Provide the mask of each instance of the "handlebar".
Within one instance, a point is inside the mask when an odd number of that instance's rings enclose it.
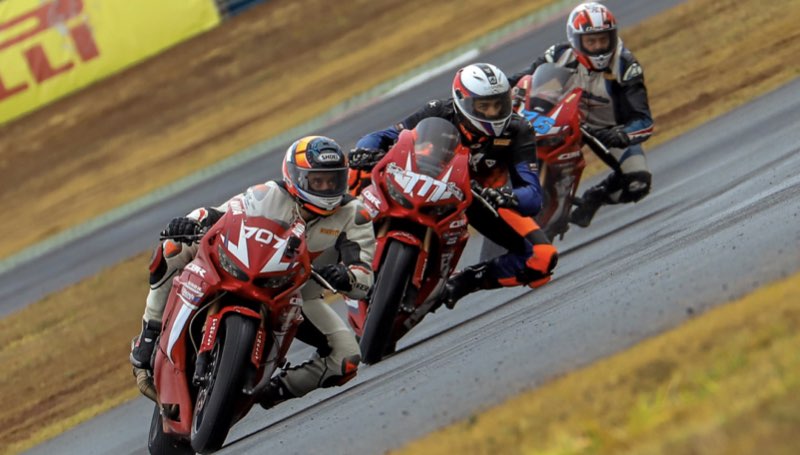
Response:
[[[594,136],[593,131],[582,125],[580,127],[580,131],[590,147],[597,155],[617,173],[622,173],[618,160],[615,158],[604,144]]]
[[[336,289],[316,271],[313,265],[311,271],[311,276],[319,285],[335,294],[339,293],[337,289]]]
[[[483,189],[475,180],[471,180],[471,190],[474,198],[484,205],[495,217],[499,218],[500,216],[496,209],[481,196],[481,193]]]

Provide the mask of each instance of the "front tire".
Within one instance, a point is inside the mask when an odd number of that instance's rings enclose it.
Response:
[[[211,356],[209,368],[211,373],[207,383],[199,389],[192,422],[191,445],[196,452],[207,453],[215,451],[222,447],[235,417],[236,405],[243,397],[243,383],[257,330],[257,321],[237,314],[232,314],[225,317],[221,326],[223,334],[218,335]]]
[[[372,294],[362,336],[360,340],[360,346],[363,364],[373,364],[379,362],[385,353],[388,346],[393,346],[391,334],[399,306],[405,294],[406,288],[410,282],[418,250],[412,246],[396,241],[391,241],[387,247],[384,261],[377,278]]]
[[[194,451],[188,441],[182,440],[176,437],[164,433],[163,428],[163,423],[158,403],[154,407],[154,413],[152,418],[148,440],[148,445],[149,453],[153,455],[193,455]]]

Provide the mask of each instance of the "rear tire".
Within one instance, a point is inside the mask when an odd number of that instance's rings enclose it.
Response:
[[[360,340],[360,347],[363,364],[373,364],[379,362],[386,352],[387,347],[393,347],[396,340],[391,340],[391,334],[400,303],[410,282],[418,251],[415,247],[396,241],[389,241],[385,255],[384,262],[378,274],[371,298],[362,336]]]
[[[236,409],[236,403],[241,401],[243,384],[257,330],[257,321],[237,314],[226,315],[221,326],[223,333],[217,337],[211,356],[211,375],[208,383],[198,391],[192,423],[191,444],[195,451],[208,454],[221,448],[234,421]]]
[[[154,412],[151,423],[148,441],[148,445],[149,453],[153,455],[192,455],[195,453],[188,441],[183,440],[171,435],[165,434],[163,430],[163,423],[158,403],[154,407]]]

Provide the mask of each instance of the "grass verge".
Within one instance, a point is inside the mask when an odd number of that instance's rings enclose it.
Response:
[[[800,446],[800,333],[800,278],[799,274],[763,288],[738,301],[715,309],[670,331],[648,340],[630,349],[515,397],[496,407],[440,430],[391,453],[395,455],[424,454],[635,454],[795,454]]]

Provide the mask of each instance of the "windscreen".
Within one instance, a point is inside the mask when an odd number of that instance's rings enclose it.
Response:
[[[441,118],[431,117],[421,121],[415,128],[415,153],[417,165],[420,172],[432,177],[439,176],[446,164],[452,160],[459,144],[459,134],[456,128],[449,122]]]
[[[560,101],[563,96],[573,88],[573,80],[574,72],[564,67],[559,67],[552,63],[545,63],[538,66],[533,75],[531,86],[530,98],[537,98],[548,102],[554,105]]]

